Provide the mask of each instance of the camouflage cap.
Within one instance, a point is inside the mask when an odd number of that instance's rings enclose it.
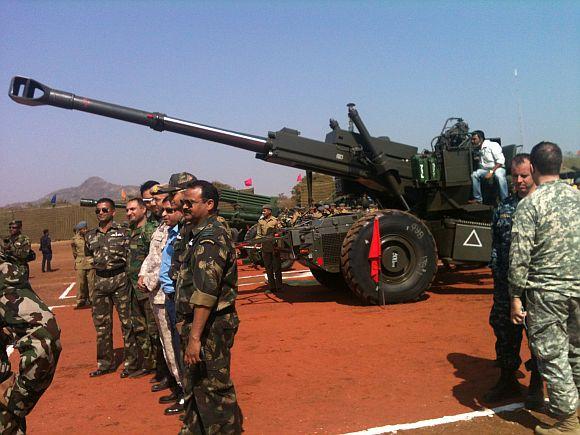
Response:
[[[265,204],[262,206],[262,210],[265,209],[269,209],[271,212],[273,209],[271,204]]]
[[[22,221],[20,220],[13,220],[8,223],[9,226],[15,226],[22,227]]]
[[[152,194],[161,193],[172,193],[182,189],[186,187],[187,183],[192,181],[196,181],[198,179],[193,174],[186,172],[181,172],[179,173],[172,174],[169,180],[169,183],[156,186],[156,192],[154,193],[152,188]]]

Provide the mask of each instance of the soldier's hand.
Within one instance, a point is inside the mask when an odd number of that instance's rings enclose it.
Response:
[[[492,172],[488,172],[485,176],[484,178],[487,180],[492,178],[493,177],[493,173]]]
[[[144,291],[148,291],[148,289],[145,285],[144,282],[144,278],[143,276],[139,276],[137,285],[139,290]]]
[[[8,402],[6,396],[6,392],[14,385],[16,376],[13,372],[6,380],[1,383],[0,384],[0,404],[1,404],[5,407],[7,407]]]
[[[200,352],[201,354],[201,341],[198,339],[193,339],[190,337],[185,351],[184,358],[185,365],[192,366],[196,364],[201,361]]]
[[[522,302],[520,298],[511,298],[511,319],[512,323],[517,324],[523,324],[527,313],[523,310],[523,306]]]

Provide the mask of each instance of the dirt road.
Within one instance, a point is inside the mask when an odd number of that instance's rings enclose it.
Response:
[[[344,433],[465,413],[482,409],[481,396],[494,383],[498,370],[493,364],[494,336],[487,322],[491,300],[492,281],[487,269],[440,275],[424,300],[416,303],[377,307],[361,306],[350,293],[330,291],[318,285],[305,269],[298,268],[284,275],[289,287],[281,297],[263,294],[263,271],[242,265],[237,306],[242,323],[233,350],[232,371],[247,434],[285,434]],[[95,368],[95,334],[89,310],[73,310],[75,287],[62,299],[63,293],[75,280],[69,243],[54,243],[53,273],[41,273],[39,259],[31,265],[31,281],[34,288],[55,311],[62,333],[63,351],[54,382],[28,419],[29,432],[37,434],[60,433],[176,433],[180,426],[177,418],[163,416],[163,405],[156,403],[161,393],[150,393],[149,379],[120,379],[117,373],[93,379],[87,374]],[[528,433],[538,419],[548,421],[547,416],[520,411],[412,431],[416,433]],[[120,361],[122,345],[118,320],[115,319],[115,346]],[[527,351],[522,351],[522,358],[527,360]]]

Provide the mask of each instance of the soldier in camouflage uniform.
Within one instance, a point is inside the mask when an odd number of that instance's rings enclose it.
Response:
[[[576,416],[580,383],[580,216],[580,193],[558,178],[563,154],[558,146],[549,142],[541,142],[532,149],[531,156],[532,174],[537,187],[536,191],[519,203],[514,218],[510,256],[509,281],[512,303],[512,322],[522,324],[526,318],[530,347],[537,358],[540,372],[547,384],[549,403],[548,410],[559,419],[554,426],[547,428],[540,426],[535,427],[535,434],[580,433],[580,425]],[[523,310],[522,298],[525,293],[527,312]]]
[[[85,241],[85,235],[88,229],[86,221],[80,221],[75,227],[75,234],[71,242],[71,246],[73,257],[75,262],[75,266],[77,282],[77,300],[76,309],[91,307],[94,291],[95,271],[93,265],[93,257],[86,256]]]
[[[180,270],[176,296],[178,328],[181,333],[183,361],[185,366],[183,382],[184,386],[186,413],[180,434],[241,434],[241,417],[234,387],[230,375],[231,350],[239,324],[239,320],[235,308],[235,301],[237,294],[237,266],[234,245],[226,229],[216,218],[215,213],[219,200],[217,189],[212,184],[205,181],[198,181],[183,194],[183,213],[191,216],[192,228],[185,261]]]
[[[139,354],[131,324],[131,309],[130,286],[125,269],[128,246],[128,230],[115,223],[113,219],[115,213],[114,202],[108,198],[98,199],[95,211],[100,226],[87,232],[85,237],[87,254],[92,256],[95,269],[95,288],[92,315],[97,334],[97,370],[90,373],[91,377],[100,376],[115,371],[112,330],[113,320],[113,304],[116,309],[120,320],[124,343],[125,367],[120,376],[125,377],[140,369]]]
[[[496,353],[498,365],[501,369],[501,375],[495,386],[484,396],[484,400],[491,403],[519,396],[521,394],[520,387],[516,374],[521,362],[520,353],[523,329],[523,325],[516,325],[511,322],[510,314],[511,302],[508,286],[509,253],[511,241],[512,218],[518,203],[536,189],[531,173],[529,154],[519,154],[511,161],[511,176],[515,191],[494,210],[492,221],[492,245],[490,265],[494,280],[493,304],[489,318],[489,322],[493,329],[496,337]],[[544,403],[543,384],[537,366],[534,356],[525,364],[531,372],[531,382],[525,402],[526,409],[541,409]]]
[[[22,221],[18,220],[14,220],[9,223],[9,230],[10,234],[8,238],[4,239],[3,249],[5,253],[13,257],[17,261],[19,265],[23,266],[26,273],[25,279],[28,279],[29,271],[28,261],[32,260],[31,256],[32,254],[30,239],[25,235],[21,233],[22,229]]]
[[[61,350],[60,331],[54,315],[32,289],[26,276],[26,270],[14,259],[0,251],[0,331],[1,340],[0,347],[0,433],[5,434],[24,434],[26,430],[25,418],[32,410],[44,392],[52,382]],[[6,331],[16,339],[14,346],[20,354],[19,375],[12,374],[6,347],[9,340]]]
[[[127,218],[129,222],[129,246],[126,271],[131,285],[131,321],[135,340],[142,353],[142,365],[141,369],[131,374],[132,378],[143,376],[155,370],[159,339],[159,335],[152,309],[146,289],[138,286],[138,275],[142,265],[149,252],[151,238],[158,224],[147,220],[145,204],[141,198],[129,199],[126,205]]]

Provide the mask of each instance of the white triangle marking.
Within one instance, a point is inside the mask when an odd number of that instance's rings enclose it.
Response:
[[[475,229],[474,228],[463,244],[463,246],[473,247],[477,247],[479,248],[483,246],[479,237]],[[470,240],[474,237],[475,241]]]

